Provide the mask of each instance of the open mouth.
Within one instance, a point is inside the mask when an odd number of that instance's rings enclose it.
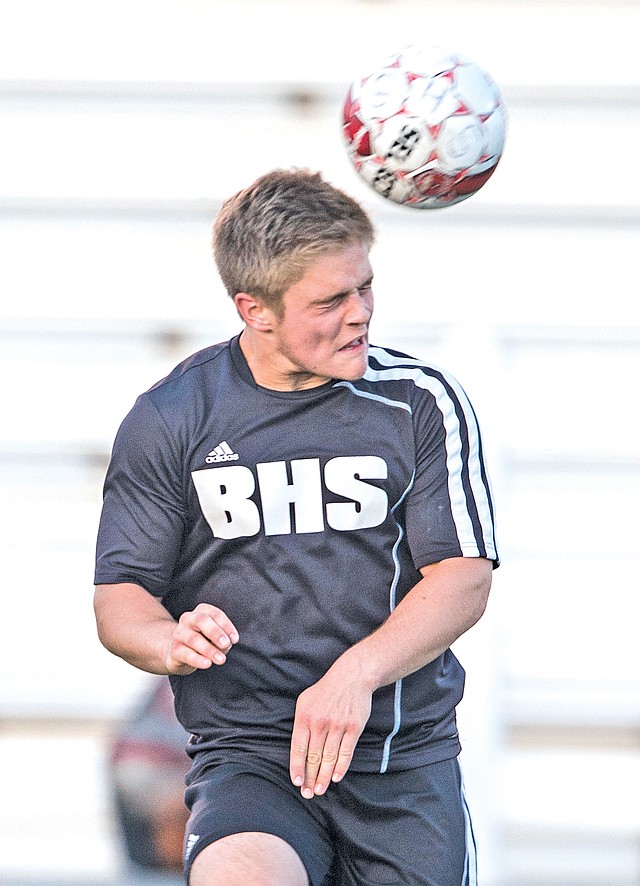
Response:
[[[352,340],[345,345],[339,350],[344,351],[349,351],[356,350],[360,348],[365,347],[367,342],[366,338],[364,335]]]

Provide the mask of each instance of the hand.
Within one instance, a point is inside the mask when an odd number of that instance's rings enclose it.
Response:
[[[349,768],[357,742],[371,714],[372,691],[350,673],[343,657],[316,683],[301,693],[297,701],[291,742],[290,765],[290,775],[293,783],[301,788],[302,796],[307,799],[324,794],[330,784],[341,780]]]
[[[209,668],[212,664],[221,665],[225,663],[227,655],[233,644],[238,642],[239,636],[232,622],[221,609],[210,604],[200,603],[194,610],[183,613],[170,636],[165,656],[165,664],[169,674],[180,675],[190,674],[196,670]]]

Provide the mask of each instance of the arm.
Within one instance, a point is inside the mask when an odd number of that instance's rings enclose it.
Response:
[[[324,793],[331,781],[339,781],[348,769],[358,740],[370,715],[372,692],[423,667],[435,659],[459,637],[477,622],[484,612],[490,587],[493,567],[490,560],[476,558],[452,558],[421,569],[422,578],[398,605],[380,628],[345,652],[321,679],[302,693],[298,699],[292,737],[290,771],[292,782],[300,787],[305,798]]]
[[[238,641],[238,634],[233,624],[221,610],[209,604],[200,604],[192,611],[184,613],[177,622],[157,598],[140,586],[132,583],[96,585],[94,597],[94,608],[100,641],[111,652],[136,667],[154,674],[186,675],[198,669],[223,664],[232,645]]]

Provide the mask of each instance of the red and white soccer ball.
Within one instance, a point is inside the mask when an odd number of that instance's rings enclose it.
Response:
[[[498,87],[488,74],[473,61],[438,47],[407,46],[386,60],[379,69],[355,81],[351,86],[344,105],[343,134],[349,157],[360,176],[381,195],[396,203],[423,209],[431,209],[452,205],[470,197],[484,185],[496,168],[503,150],[506,128],[506,109]]]

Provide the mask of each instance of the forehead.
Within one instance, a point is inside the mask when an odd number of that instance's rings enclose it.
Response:
[[[370,245],[360,242],[356,242],[343,247],[337,247],[326,251],[311,259],[302,277],[285,292],[284,299],[289,300],[305,296],[311,299],[335,295],[360,287],[371,279],[372,271],[369,255]]]

